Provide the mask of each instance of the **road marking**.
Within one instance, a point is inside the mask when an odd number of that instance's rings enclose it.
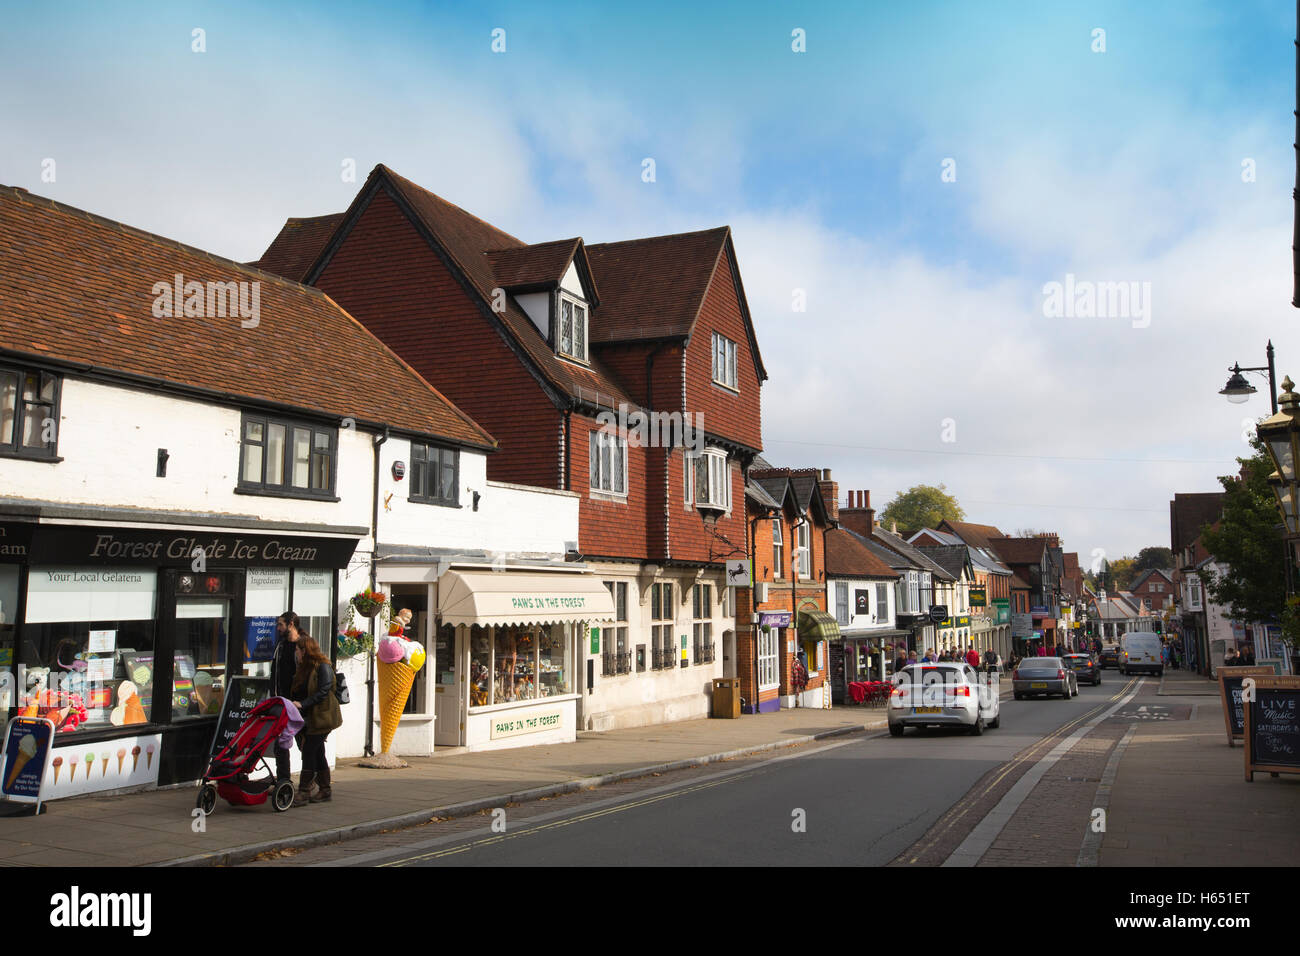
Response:
[[[1020,754],[1013,757],[979,794],[954,806],[942,816],[931,829],[933,837],[916,848],[908,864],[914,864],[937,843],[985,796],[992,792],[1007,775],[1029,763],[1042,748],[1081,722],[1088,719],[1099,712],[1104,703],[1063,724],[1045,735]],[[1109,698],[1109,703],[1118,700],[1130,687],[1134,687],[1137,679],[1131,677],[1126,685]]]
[[[1126,697],[1098,716],[1094,717],[1055,746],[1051,752],[1039,759],[1011,788],[998,803],[978,824],[942,865],[946,867],[975,866],[990,847],[1037,784],[1052,766],[1095,726],[1120,709],[1135,697],[1144,682],[1139,680]]]
[[[640,801],[627,793],[587,805],[587,813],[574,817],[575,808],[558,810],[532,817],[515,832],[487,837],[458,846],[394,860],[394,856],[416,850],[429,850],[472,838],[472,833],[445,834],[400,848],[391,847],[352,855],[336,860],[307,864],[311,866],[375,865],[380,867],[401,866],[420,860],[440,858],[513,838],[599,817],[607,814],[650,804],[675,796],[709,788],[756,774],[772,764],[823,753],[870,738],[850,735],[845,739],[806,750],[773,756],[759,763],[720,771],[698,779],[694,786],[684,788],[681,782],[669,783],[640,793]]]
[[[1099,784],[1094,801],[1094,807],[1108,812],[1111,790],[1117,775],[1119,764],[1127,747],[1137,730],[1137,725],[1132,725],[1117,744],[1108,761]],[[1084,839],[1076,863],[1080,867],[1090,866],[1094,867],[1099,864],[1099,853],[1104,837],[1104,832],[1094,832],[1090,824],[1085,830]]]

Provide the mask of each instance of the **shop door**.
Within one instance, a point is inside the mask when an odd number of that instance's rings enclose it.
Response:
[[[461,679],[460,652],[458,646],[460,629],[449,625],[442,625],[435,630],[433,676],[436,682],[434,687],[435,745],[455,747],[463,745],[464,729],[464,719],[461,704],[466,691]]]

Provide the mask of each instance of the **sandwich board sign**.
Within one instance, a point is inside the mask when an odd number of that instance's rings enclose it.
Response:
[[[1273,668],[1266,666],[1240,667],[1233,666],[1218,668],[1219,685],[1229,745],[1233,746],[1235,741],[1241,739],[1245,732],[1245,705],[1242,699],[1242,681],[1247,677],[1274,676]]]
[[[41,788],[51,760],[54,725],[51,720],[42,718],[16,717],[8,722],[4,739],[3,761],[0,780],[0,793],[10,801],[36,804],[35,813],[41,813]]]
[[[237,676],[229,678],[209,756],[214,756],[233,739],[250,711],[259,703],[270,695],[271,687],[269,678],[246,676]]]
[[[1275,777],[1284,772],[1300,774],[1300,677],[1255,677],[1254,682],[1253,700],[1246,703],[1246,718],[1244,739],[1246,781],[1252,783],[1254,772],[1268,772]]]

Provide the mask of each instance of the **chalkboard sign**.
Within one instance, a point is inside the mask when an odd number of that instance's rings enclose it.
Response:
[[[232,740],[249,713],[258,703],[270,696],[270,678],[261,677],[237,676],[229,678],[221,709],[220,716],[209,756],[214,756]]]
[[[1245,732],[1245,712],[1241,697],[1241,687],[1243,678],[1247,677],[1274,676],[1273,668],[1266,666],[1241,667],[1231,666],[1218,668],[1219,685],[1229,745],[1233,745],[1235,740],[1242,738]]]
[[[1268,772],[1275,776],[1281,773],[1300,773],[1300,677],[1256,677],[1254,700],[1246,705],[1245,760],[1246,780],[1251,783],[1255,772]]]

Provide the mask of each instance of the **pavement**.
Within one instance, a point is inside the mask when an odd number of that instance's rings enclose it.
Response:
[[[0,866],[230,865],[273,856],[282,849],[314,847],[553,796],[885,727],[883,708],[839,707],[832,710],[797,709],[731,720],[696,720],[636,729],[581,733],[575,743],[410,759],[405,770],[367,770],[346,759],[334,770],[334,800],[276,814],[270,807],[234,808],[222,801],[209,817],[194,816],[196,787],[55,801],[40,817],[0,818]],[[1300,855],[1300,830],[1293,825],[1300,808],[1300,776],[1257,774],[1253,784],[1244,780],[1242,747],[1228,747],[1216,683],[1183,671],[1170,670],[1143,695],[1158,720],[1130,719],[1149,714],[1139,700],[1066,749],[1014,816],[1020,828],[1007,827],[982,860],[982,865],[1291,865]],[[1080,840],[1081,824],[1099,806],[1106,809],[1106,831]],[[1039,854],[1006,842],[1028,822]]]

